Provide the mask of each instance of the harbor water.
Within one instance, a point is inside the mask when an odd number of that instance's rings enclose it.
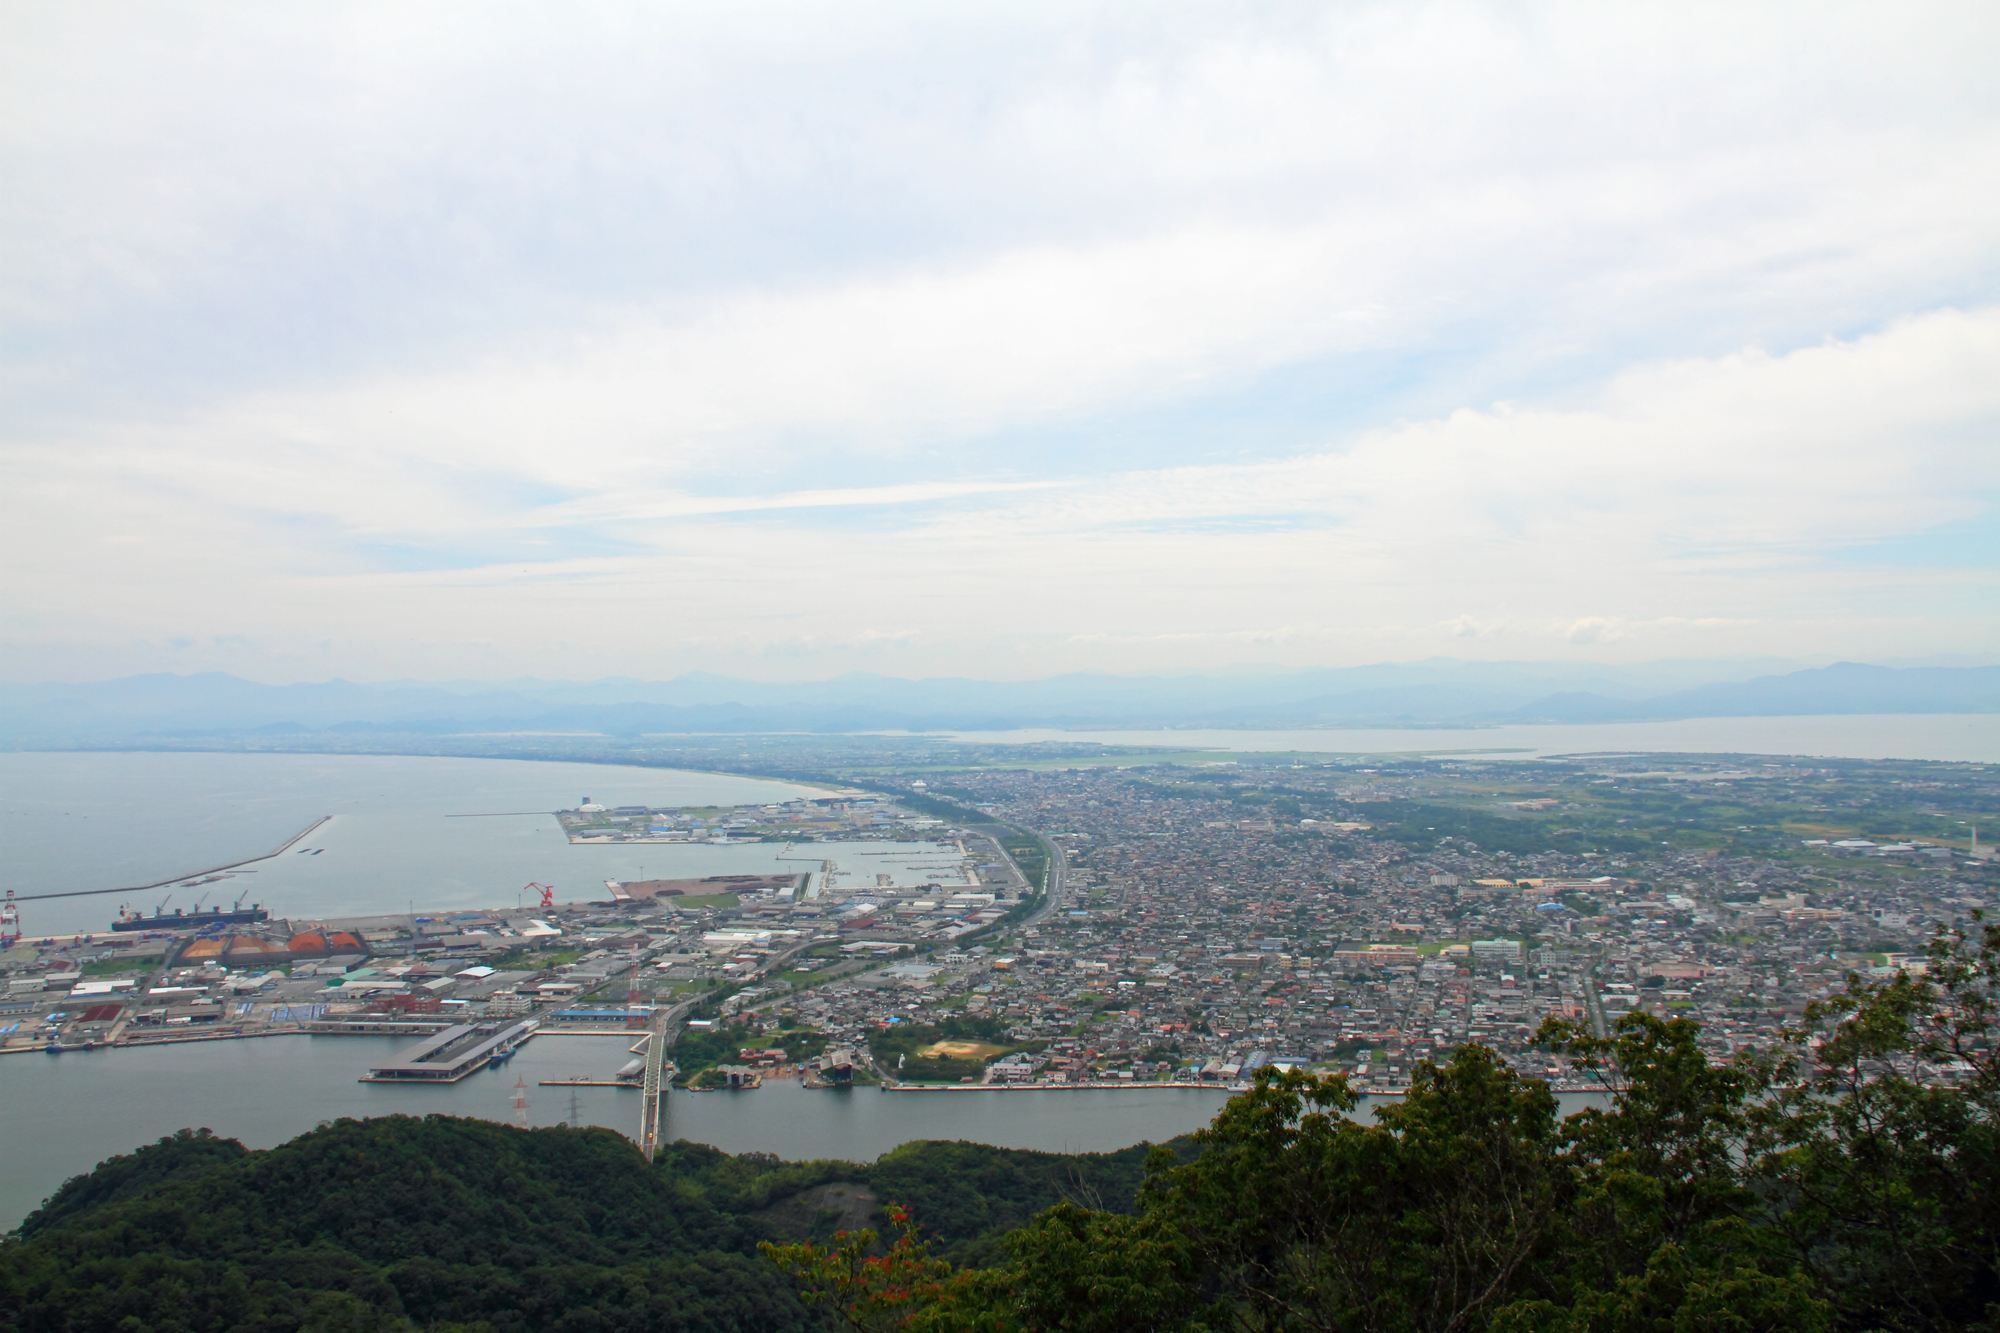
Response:
[[[2000,762],[2000,713],[1695,718],[1649,722],[1499,725],[1480,728],[1325,728],[1282,730],[1171,729],[1141,730],[1082,728],[949,733],[956,739],[977,743],[1020,744],[1048,741],[1154,746],[1175,750],[1210,748],[1259,753],[1456,756],[1498,760],[1609,753],[1761,754],[1860,759],[1896,759],[1989,763]]]
[[[402,1037],[287,1036],[0,1058],[0,1232],[12,1228],[66,1179],[182,1128],[206,1128],[254,1148],[273,1147],[324,1122],[344,1117],[449,1114],[513,1123],[516,1083],[524,1084],[530,1125],[598,1125],[636,1134],[640,1093],[623,1087],[541,1087],[541,1080],[606,1079],[629,1059],[627,1037],[537,1036],[503,1065],[446,1085],[358,1083],[367,1070],[414,1043]],[[1189,1133],[1208,1123],[1226,1102],[1224,1089],[1128,1088],[1055,1091],[884,1092],[876,1088],[808,1089],[793,1079],[774,1079],[751,1091],[670,1094],[663,1139],[686,1139],[733,1152],[771,1152],[789,1160],[832,1159],[867,1162],[913,1139],[959,1140],[1049,1152],[1103,1152]],[[1587,1094],[1562,1094],[1566,1114],[1592,1102]]]
[[[331,917],[517,906],[529,881],[555,885],[558,902],[606,898],[605,880],[818,870],[820,858],[842,856],[842,844],[810,845],[786,854],[783,844],[704,845],[650,843],[571,845],[551,812],[590,797],[600,803],[666,806],[767,803],[824,792],[790,783],[641,767],[426,757],[114,752],[0,754],[0,844],[12,887],[24,895],[141,884],[268,852],[325,814],[333,817],[285,854],[247,866],[194,891],[175,891],[166,908],[192,907],[203,892],[210,906],[255,901],[279,918],[314,920]],[[24,902],[22,913],[27,934],[105,931],[125,897],[108,895]],[[171,892],[166,887],[128,896],[133,909],[149,915]],[[894,868],[881,857],[869,857],[865,881]]]
[[[10,1055],[0,1062],[0,1230],[11,1229],[66,1179],[116,1155],[184,1128],[207,1128],[252,1147],[271,1147],[337,1117],[448,1114],[512,1123],[516,1082],[525,1082],[530,1124],[545,1126],[576,1121],[634,1135],[641,1105],[638,1091],[611,1087],[542,1087],[541,1079],[609,1078],[629,1057],[625,1037],[537,1036],[503,1065],[446,1085],[423,1086],[357,1082],[366,1071],[414,1043],[408,1038],[289,1035],[71,1053]],[[663,1137],[707,1143],[730,1152],[762,1151],[794,1160],[818,1158],[869,1161],[911,1139],[955,1139],[1056,1152],[1106,1151],[1189,1132],[1207,1122],[1226,1100],[1221,1091],[1185,1089],[933,1094],[803,1088],[796,1080],[772,1080],[749,1092],[672,1093]]]
[[[25,894],[143,883],[269,851],[322,815],[334,816],[293,851],[208,887],[211,905],[242,897],[294,918],[510,906],[529,879],[555,884],[561,900],[600,898],[603,880],[809,869],[779,844],[571,846],[549,813],[589,796],[604,804],[714,805],[782,801],[811,790],[789,783],[638,767],[429,757],[114,752],[0,754],[0,846],[12,885]],[[544,1078],[605,1077],[625,1061],[623,1038],[536,1038],[503,1070],[435,1089],[358,1083],[368,1066],[409,1044],[399,1039],[285,1036],[0,1059],[0,1228],[12,1226],[69,1176],[176,1129],[205,1126],[256,1147],[271,1146],[337,1116],[446,1113],[510,1120],[514,1079],[526,1078],[532,1123],[546,1125],[571,1117],[571,1089],[534,1087]],[[941,1137],[1052,1151],[1099,1151],[1168,1138],[1205,1124],[1222,1102],[1211,1090],[966,1094],[815,1092],[778,1080],[754,1092],[674,1096],[667,1133],[730,1150],[869,1160],[907,1140]],[[1374,752],[1523,747],[1539,752],[1635,749],[2000,760],[2000,717],[1710,719],[1695,723],[1493,729],[1479,732],[1103,733],[1099,739],[1161,745]],[[121,901],[112,895],[24,903],[29,934],[104,930]],[[574,1090],[577,1121],[633,1132],[638,1094],[610,1087]],[[843,855],[838,843],[795,850],[804,859]]]

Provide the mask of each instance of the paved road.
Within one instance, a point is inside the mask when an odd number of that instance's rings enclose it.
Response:
[[[1043,844],[1050,852],[1050,860],[1046,894],[1043,905],[1028,917],[1023,924],[1030,926],[1038,924],[1053,912],[1066,908],[1067,898],[1066,858],[1061,846],[1043,838]]]
[[[1601,991],[1597,969],[1609,958],[1609,949],[1600,952],[1585,971],[1586,999],[1586,1009],[1587,1015],[1597,1036],[1606,1038],[1610,1030],[1601,1001]]]
[[[1066,907],[1068,894],[1066,856],[1059,846],[1043,837],[1042,842],[1050,857],[1043,904],[1019,923],[1023,927],[1036,925],[1051,913]],[[1032,882],[1002,843],[1001,835],[1008,831],[1026,833],[1030,836],[1040,836],[1012,826],[990,826],[997,831],[982,833],[1027,889],[1032,890]],[[970,939],[986,934],[987,930],[983,928]]]

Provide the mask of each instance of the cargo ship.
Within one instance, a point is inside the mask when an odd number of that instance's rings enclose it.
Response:
[[[118,917],[111,925],[111,930],[121,932],[164,930],[197,929],[213,925],[262,922],[269,919],[269,913],[253,903],[247,910],[238,905],[226,910],[220,908],[187,912],[177,908],[170,914],[158,908],[152,916],[143,916],[121,907]]]

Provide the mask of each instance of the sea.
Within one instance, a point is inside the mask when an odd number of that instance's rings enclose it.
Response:
[[[1900,759],[2000,763],[2000,713],[1983,714],[1851,715],[1717,718],[1598,724],[1515,724],[1478,728],[1235,730],[1203,729],[1124,730],[1083,728],[952,732],[952,738],[977,743],[1012,744],[1050,741],[1311,755],[1464,757],[1498,761],[1595,754],[1674,753],[1748,754],[1867,759]]]
[[[898,884],[957,854],[929,843],[739,844],[655,843],[571,845],[552,812],[581,804],[673,806],[760,804],[826,793],[796,784],[644,767],[464,758],[243,753],[19,752],[0,754],[0,847],[11,888],[24,895],[139,885],[259,855],[278,846],[324,815],[333,817],[284,855],[240,868],[211,885],[23,902],[23,928],[28,935],[105,931],[122,904],[140,912],[255,902],[279,919],[307,922],[363,915],[447,913],[465,909],[526,909],[540,899],[529,883],[553,885],[557,903],[607,899],[606,879],[693,878],[716,874],[805,872],[819,877],[833,858],[836,889],[872,887],[879,872]]]
[[[664,806],[770,803],[813,791],[797,784],[714,774],[609,765],[424,757],[193,753],[0,753],[0,866],[20,893],[140,884],[270,850],[324,814],[334,817],[291,851],[207,887],[212,903],[241,897],[296,919],[528,905],[527,882],[555,884],[559,900],[600,897],[604,880],[809,870],[823,857],[893,875],[941,850],[860,843],[829,845],[570,844],[549,812],[583,802]],[[512,1121],[518,1079],[534,1126],[570,1121],[635,1130],[638,1095],[615,1088],[541,1088],[541,1079],[604,1078],[625,1061],[625,1038],[537,1037],[507,1067],[443,1089],[359,1084],[369,1064],[403,1044],[394,1038],[292,1036],[0,1058],[0,1229],[12,1227],[66,1178],[181,1127],[206,1127],[255,1147],[271,1146],[338,1116],[449,1113]],[[948,1138],[1051,1151],[1100,1151],[1169,1138],[1201,1126],[1220,1108],[1219,1092],[1135,1089],[1033,1093],[820,1092],[777,1080],[753,1092],[677,1094],[670,1099],[668,1133],[730,1150],[867,1161],[911,1138]],[[1660,751],[2000,762],[2000,715],[1714,719],[1695,722],[1412,731],[967,733],[969,739],[1024,742],[1047,739],[1275,753],[1525,755]],[[29,934],[103,930],[122,899],[110,895],[24,903]],[[131,906],[150,911],[157,896],[129,895]]]

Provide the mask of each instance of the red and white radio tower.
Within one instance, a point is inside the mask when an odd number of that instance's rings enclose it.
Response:
[[[15,900],[15,891],[10,889],[6,891],[4,903],[0,903],[0,949],[7,949],[20,940],[22,933],[20,925],[19,910]]]
[[[513,1107],[516,1123],[522,1129],[529,1129],[528,1107],[525,1081],[519,1076],[513,1090]]]
[[[641,1010],[641,997],[638,980],[638,965],[636,961],[630,967],[628,986],[628,1028],[637,1029],[646,1026]]]

